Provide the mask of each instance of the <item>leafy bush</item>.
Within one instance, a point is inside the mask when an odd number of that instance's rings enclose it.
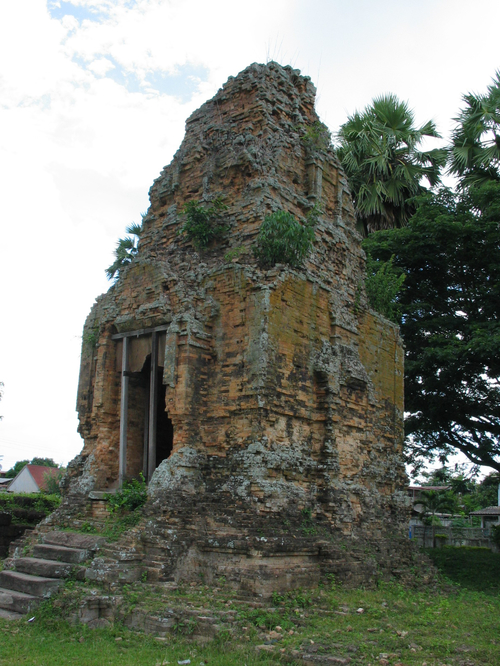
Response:
[[[491,526],[491,538],[494,543],[500,547],[500,525],[495,525]]]
[[[96,348],[99,338],[100,331],[98,325],[94,325],[94,326],[84,331],[82,338],[84,344],[88,346],[92,350]]]
[[[122,489],[113,494],[107,494],[106,497],[110,512],[133,511],[143,506],[147,500],[147,488],[144,476],[140,472],[140,478],[129,480],[124,482]]]
[[[403,283],[405,279],[405,274],[393,265],[394,255],[387,262],[377,261],[367,254],[365,286],[370,307],[392,321],[398,324],[401,316],[400,308],[397,299]]]
[[[3,493],[0,496],[0,511],[4,511],[8,512],[14,509],[26,509],[41,512],[48,514],[54,511],[60,505],[61,499],[59,495],[50,495],[38,493],[25,494],[21,493],[17,494]]]
[[[186,217],[186,221],[181,230],[193,244],[197,250],[203,250],[207,248],[212,241],[222,238],[229,229],[227,225],[220,224],[217,221],[223,211],[227,209],[227,206],[223,204],[222,198],[218,197],[213,201],[211,206],[202,205],[197,201],[192,201],[185,204],[183,211]]]
[[[44,493],[51,495],[61,495],[60,483],[63,475],[63,471],[61,470],[55,475],[51,475],[47,473],[44,474],[44,484],[45,488]]]
[[[424,550],[430,557],[441,572],[455,583],[471,590],[488,592],[497,596],[500,591],[500,554],[494,553],[488,548],[446,546],[442,548]]]
[[[283,263],[295,267],[299,266],[310,251],[314,238],[314,227],[316,223],[318,214],[316,210],[308,216],[305,224],[301,224],[297,219],[288,212],[281,210],[273,213],[265,218],[261,226],[256,243],[253,247],[254,255],[263,266],[273,266],[278,263]]]

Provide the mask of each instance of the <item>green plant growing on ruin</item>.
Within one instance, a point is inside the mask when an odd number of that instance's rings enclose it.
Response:
[[[92,349],[92,350],[96,348],[99,338],[99,325],[95,325],[84,332],[82,338],[84,345],[85,345]]]
[[[386,262],[376,260],[369,254],[367,254],[365,286],[369,304],[371,308],[397,324],[399,324],[401,316],[401,310],[398,301],[398,297],[401,291],[403,283],[405,279],[405,273],[398,268],[394,266],[394,255]]]
[[[98,532],[98,530],[97,526],[93,524],[89,521],[84,521],[79,527],[79,532],[86,533],[94,533]]]
[[[300,528],[304,535],[313,535],[317,533],[317,528],[313,521],[312,514],[312,510],[309,508],[302,508],[301,512],[303,519]]]
[[[115,261],[106,269],[106,273],[109,280],[113,279],[117,280],[120,276],[121,271],[131,262],[133,258],[137,255],[140,237],[143,231],[143,224],[131,223],[126,229],[127,236],[118,240],[114,253],[115,255]],[[142,222],[146,216],[146,213],[141,213]]]
[[[177,634],[182,635],[189,636],[193,634],[198,624],[195,619],[188,619],[184,621],[179,620],[175,623],[173,627],[174,630]]]
[[[239,246],[237,247],[232,249],[226,253],[224,257],[225,261],[229,262],[241,256],[242,255],[247,253],[247,249],[243,246]]]
[[[315,237],[314,229],[317,219],[317,210],[309,214],[304,224],[300,223],[296,218],[287,211],[279,210],[265,217],[260,229],[256,242],[253,247],[253,254],[263,267],[271,267],[278,263],[285,264],[295,268],[300,266],[310,251]]]
[[[327,150],[331,143],[331,134],[327,127],[319,120],[305,127],[303,136],[301,137],[301,141],[309,154],[314,153],[323,152]]]
[[[220,223],[220,218],[223,211],[227,210],[227,206],[223,202],[222,197],[217,197],[208,205],[202,204],[195,200],[186,203],[182,210],[186,219],[184,224],[180,231],[183,234],[190,240],[198,251],[207,249],[211,243],[222,238],[229,231],[229,226]]]
[[[147,488],[145,478],[141,472],[138,479],[125,480],[122,489],[113,494],[106,494],[107,505],[110,513],[128,511],[132,512],[143,506],[147,500]]]

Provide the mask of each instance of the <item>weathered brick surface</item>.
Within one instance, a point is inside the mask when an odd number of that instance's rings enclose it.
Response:
[[[67,478],[67,507],[90,490],[115,486],[118,476],[121,342],[111,339],[112,334],[168,324],[159,341],[166,410],[174,428],[173,453],[159,465],[151,481],[146,518],[133,546],[147,570],[161,578],[188,577],[199,568],[234,579],[235,586],[257,589],[312,580],[322,571],[335,571],[345,577],[371,579],[380,567],[385,571],[409,557],[403,538],[405,473],[402,462],[403,354],[397,327],[368,310],[363,285],[364,259],[346,181],[331,147],[309,148],[302,138],[318,119],[314,110],[315,87],[297,71],[274,64],[249,66],[187,120],[185,139],[173,160],[153,184],[138,255],[107,294],[98,298],[85,324],[78,402],[80,429],[86,445]],[[259,267],[250,251],[265,215],[283,208],[303,221],[314,203],[322,207],[313,249],[299,271],[279,264],[269,271]],[[199,254],[180,232],[184,219],[181,208],[190,200],[208,201],[220,195],[228,207],[223,219],[231,228],[224,241]],[[134,476],[141,470],[147,389],[141,375],[130,381],[127,469]],[[151,337],[142,336],[131,340],[130,370],[140,374],[151,348]],[[373,550],[370,558],[355,555],[360,547]],[[398,540],[397,552],[388,546]]]

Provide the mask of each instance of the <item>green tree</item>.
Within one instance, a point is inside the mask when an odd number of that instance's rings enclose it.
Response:
[[[50,495],[61,495],[60,483],[63,475],[63,471],[58,471],[58,473],[54,475],[46,473],[44,475],[44,488],[43,493]]]
[[[476,509],[482,509],[489,506],[498,506],[498,489],[500,482],[500,474],[496,473],[491,473],[484,478],[481,483],[477,485],[478,501],[479,507]]]
[[[488,88],[486,94],[477,94],[469,93],[463,96],[465,106],[456,119],[457,124],[452,136],[452,145],[450,149],[450,172],[458,177],[462,187],[485,184],[490,181],[500,181],[500,71],[497,71],[492,83]]]
[[[30,460],[23,460],[16,462],[10,470],[6,472],[6,477],[15,477],[27,464],[43,466],[55,468],[59,468],[58,464],[54,462],[52,458],[47,458],[35,457]]]
[[[456,509],[464,518],[468,517],[469,513],[489,506],[498,505],[498,486],[500,482],[500,475],[495,472],[484,477],[482,481],[477,482],[476,478],[481,470],[477,465],[468,470],[466,464],[456,464],[454,470],[446,466],[421,474],[425,479],[424,485],[445,485],[449,487],[448,491],[455,499]]]
[[[35,465],[44,466],[54,468],[59,468],[59,466],[52,458],[48,458],[34,457],[30,462],[30,464]]]
[[[449,454],[461,451],[472,463],[500,470],[500,282],[500,183],[490,183],[455,195],[445,188],[437,195],[430,194],[422,200],[416,213],[406,228],[377,232],[364,241],[364,248],[370,256],[380,262],[392,260],[406,275],[398,300],[402,312],[401,330],[406,346],[405,369],[405,407],[408,414],[405,425],[410,462],[416,463],[421,456],[429,460],[437,457],[444,463]]]
[[[437,523],[436,518],[436,514],[441,513],[453,513],[456,508],[456,499],[452,492],[448,491],[426,490],[422,490],[415,504],[422,506],[422,514],[424,518],[424,522],[430,525]]]
[[[431,525],[440,525],[441,523],[436,514],[441,514],[445,513],[453,515],[457,509],[455,496],[450,491],[423,490],[415,504],[421,507],[421,516],[424,524]],[[433,548],[436,548],[436,534],[434,530],[433,535]]]
[[[136,255],[138,251],[139,240],[143,229],[142,224],[132,223],[126,228],[127,236],[118,240],[117,245],[114,252],[115,256],[115,261],[106,269],[106,273],[109,280],[118,279],[120,275],[120,271],[129,264]],[[142,218],[146,217],[142,213]]]
[[[407,103],[400,101],[395,95],[389,94],[374,99],[371,106],[367,106],[363,112],[355,112],[341,128],[337,136],[339,143],[337,153],[347,176],[356,209],[359,229],[365,236],[376,230],[404,227],[416,209],[415,197],[423,192],[422,179],[426,179],[432,187],[440,182],[440,169],[446,162],[446,151],[442,149],[424,151],[418,150],[425,137],[440,137],[432,120],[419,127],[415,127],[414,116]]]
[[[6,472],[6,477],[11,478],[15,477],[24,467],[25,465],[29,464],[29,460],[22,460],[17,462],[16,462],[12,468]]]

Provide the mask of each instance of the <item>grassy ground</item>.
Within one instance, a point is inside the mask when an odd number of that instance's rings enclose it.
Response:
[[[256,608],[241,600],[233,599],[223,583],[215,590],[206,586],[180,588],[168,594],[169,598],[154,600],[155,607],[183,604],[225,613],[234,611],[232,623],[207,644],[197,644],[184,634],[191,630],[183,625],[165,639],[132,632],[119,625],[93,631],[82,625],[71,626],[64,620],[65,612],[50,601],[36,612],[34,621],[0,622],[1,643],[0,664],[23,665],[95,665],[174,665],[189,659],[191,665],[325,664],[378,665],[500,665],[500,556],[480,549],[444,549],[428,551],[442,571],[456,586],[443,593],[432,590],[407,590],[395,584],[386,584],[373,591],[364,590],[348,591],[332,584],[309,592],[297,591],[286,596],[275,595],[268,605]],[[135,600],[141,598],[140,583],[129,590]],[[66,594],[74,596],[77,591],[73,582]]]

